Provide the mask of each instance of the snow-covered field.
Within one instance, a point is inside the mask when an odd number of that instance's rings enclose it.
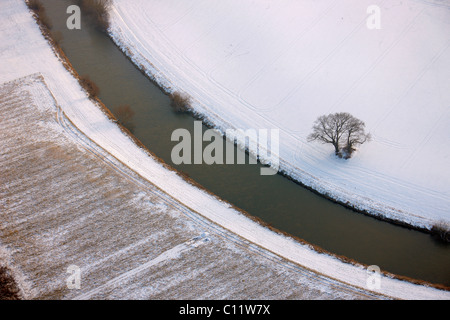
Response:
[[[45,40],[22,0],[2,0],[0,4],[0,66],[1,102],[0,196],[0,264],[6,262],[15,273],[27,298],[237,298],[241,295],[246,298],[377,298],[380,294],[395,298],[418,299],[450,299],[450,292],[381,276],[381,287],[372,292],[366,288],[368,275],[365,267],[345,263],[329,255],[316,252],[309,247],[261,226],[225,203],[186,182],[174,172],[169,170],[138,146],[89,99],[76,80],[63,66]],[[71,264],[79,265],[82,272],[82,291],[66,291],[67,267]]]
[[[450,1],[390,0],[264,0],[260,1],[240,0],[136,1],[113,0],[111,35],[118,45],[125,49],[136,64],[145,70],[169,91],[175,90],[187,92],[192,98],[195,110],[206,115],[211,123],[223,132],[229,128],[280,129],[280,154],[283,171],[307,185],[338,200],[371,213],[423,228],[431,228],[434,222],[442,220],[450,222],[450,105]],[[334,158],[332,146],[305,142],[314,121],[320,115],[342,111],[349,112],[365,122],[374,139],[361,147],[354,157],[347,161]],[[380,29],[369,29],[374,18],[373,6],[379,8]]]

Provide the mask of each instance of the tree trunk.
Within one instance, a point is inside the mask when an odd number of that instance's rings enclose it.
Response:
[[[338,157],[340,153],[340,152],[338,143],[334,143],[336,144],[333,144],[335,148],[335,153]]]

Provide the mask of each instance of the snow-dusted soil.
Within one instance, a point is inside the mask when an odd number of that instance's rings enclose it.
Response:
[[[315,0],[249,1],[193,0],[183,1],[113,0],[111,36],[137,64],[169,91],[175,90],[187,92],[192,98],[195,110],[207,116],[210,122],[223,132],[229,128],[280,129],[280,153],[283,171],[303,183],[337,200],[369,213],[427,229],[437,221],[450,221],[450,130],[450,1],[390,0]],[[305,142],[314,121],[319,115],[342,111],[349,112],[365,122],[374,139],[362,147],[350,161],[335,159],[332,146]],[[374,4],[380,8],[380,29],[369,29],[366,24],[374,12],[366,10]]]
[[[96,104],[89,100],[72,74],[65,69],[41,34],[39,29],[23,2],[18,0],[0,1],[0,85],[0,263],[6,264],[13,270],[26,298],[46,299],[107,298],[310,298],[376,298],[387,297],[413,299],[450,299],[450,292],[382,276],[380,288],[372,292],[366,288],[368,275],[365,267],[344,263],[332,256],[316,252],[308,246],[264,228],[224,202],[186,182],[174,172],[169,170],[136,144],[120,130]],[[70,290],[66,287],[67,269],[71,264],[81,267],[81,290]]]

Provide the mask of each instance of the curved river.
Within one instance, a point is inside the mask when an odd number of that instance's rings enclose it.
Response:
[[[450,286],[450,245],[439,242],[429,235],[422,232],[398,226],[357,213],[325,199],[289,180],[279,175],[269,176],[259,176],[259,165],[186,165],[176,166],[171,161],[171,150],[177,142],[171,142],[171,133],[178,128],[185,128],[193,132],[194,120],[191,116],[173,113],[168,96],[155,84],[142,74],[116,46],[106,34],[97,31],[82,17],[82,30],[67,30],[66,20],[69,16],[66,12],[67,7],[75,2],[68,0],[43,0],[48,15],[53,25],[53,30],[62,36],[61,46],[75,69],[81,75],[87,74],[100,88],[100,99],[114,114],[120,105],[129,104],[135,113],[133,120],[134,134],[148,149],[178,170],[187,174],[194,180],[212,192],[231,203],[277,228],[333,253],[345,256],[368,265],[377,265],[383,270],[400,275]]]

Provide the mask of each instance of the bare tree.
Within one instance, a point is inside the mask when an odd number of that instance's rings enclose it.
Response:
[[[89,75],[82,75],[81,77],[80,75],[79,81],[81,85],[86,91],[91,99],[92,98],[98,97],[100,90],[96,83],[90,79]]]
[[[110,18],[109,11],[111,4],[111,0],[79,0],[78,3],[81,4],[82,9],[92,20],[95,25],[100,31],[107,32],[110,25]]]
[[[364,122],[345,112],[344,112],[320,116],[315,122],[313,126],[313,132],[307,137],[308,141],[319,141],[323,143],[329,143],[333,145],[335,149],[335,154],[340,157],[350,158],[355,149],[356,146],[364,143],[370,140],[371,138],[370,134],[366,134],[364,130],[365,126]],[[343,147],[341,146],[342,140],[347,144]]]
[[[121,125],[125,127],[132,133],[134,132],[135,127],[132,121],[133,118],[135,113],[132,109],[130,105],[122,105],[118,107],[117,108],[115,114],[118,121]]]
[[[191,105],[190,106],[191,101],[190,97],[186,94],[176,91],[169,95],[171,101],[171,105],[174,111],[177,112],[181,113],[188,112],[192,110]]]
[[[355,150],[355,147],[371,140],[371,133],[365,133],[365,123],[362,121],[352,116],[346,124],[346,134],[345,132],[346,140],[346,145],[343,149],[344,157],[346,158],[350,158]]]
[[[447,243],[450,243],[450,222],[447,222],[443,220],[437,222],[432,226],[431,230],[431,234],[436,236],[441,240]]]

